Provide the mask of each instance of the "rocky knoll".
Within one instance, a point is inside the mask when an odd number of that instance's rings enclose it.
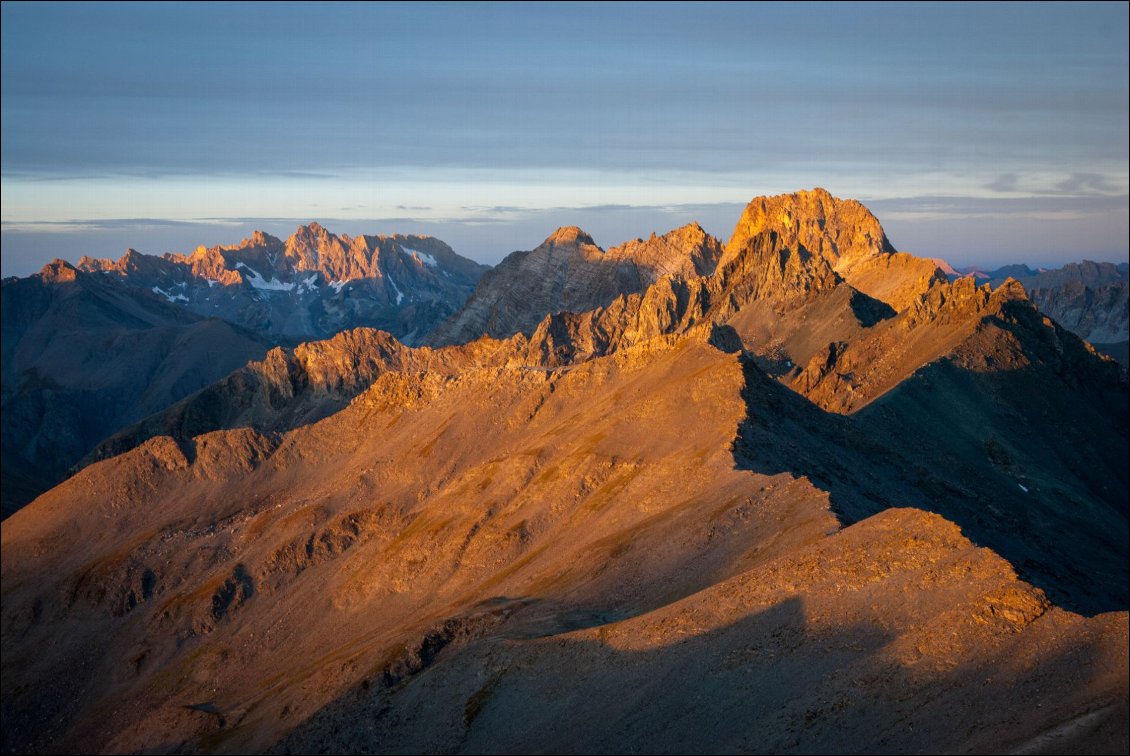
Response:
[[[631,241],[605,251],[596,245],[591,237],[576,227],[561,227],[534,250],[513,253],[485,275],[462,309],[433,333],[427,341],[434,345],[464,343],[483,336],[504,337],[519,333],[529,334],[546,315],[565,311],[582,312],[606,305],[621,295],[642,292],[662,276],[673,275],[689,278],[712,273],[722,253],[721,244],[693,222],[664,235]]]
[[[1130,336],[1130,266],[1123,264],[1083,262],[1066,264],[1062,268],[1034,270],[1025,265],[1011,265],[992,271],[965,269],[951,272],[950,278],[966,276],[998,285],[1008,277],[1014,278],[1024,286],[1030,298],[1040,310],[1055,319],[1059,324],[1095,345],[1100,351],[1127,365]]]
[[[280,432],[316,421],[340,410],[384,373],[401,372],[447,376],[471,366],[522,362],[509,343],[486,341],[463,347],[434,350],[427,347],[408,348],[387,333],[372,329],[356,329],[339,333],[331,339],[301,344],[293,348],[272,348],[263,360],[250,362],[224,378],[105,439],[81,461],[80,466],[121,454],[156,436],[168,436],[183,442],[210,431],[251,426],[261,432]]]
[[[486,267],[458,255],[437,238],[416,236],[334,235],[315,222],[301,227],[285,241],[259,231],[238,245],[198,248],[191,254],[146,255],[130,250],[117,261],[84,257],[77,264],[81,270],[113,274],[129,286],[149,290],[205,316],[217,316],[277,339],[328,338],[339,331],[361,326],[381,328],[410,343],[420,341],[427,332],[462,305]]]

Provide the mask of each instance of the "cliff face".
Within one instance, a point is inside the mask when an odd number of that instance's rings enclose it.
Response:
[[[382,328],[409,343],[419,342],[430,329],[461,306],[486,268],[454,253],[445,243],[427,236],[363,236],[334,235],[316,222],[300,228],[285,242],[260,231],[237,245],[198,249],[190,255],[168,254],[158,258],[130,250],[118,261],[81,258],[79,269],[114,275],[128,286],[148,290],[202,315],[220,317],[278,340],[326,338],[339,331],[361,326]]]
[[[727,258],[740,249],[747,240],[766,230],[777,231],[786,246],[802,246],[826,259],[835,268],[846,267],[862,259],[893,254],[895,250],[875,216],[858,201],[838,199],[825,190],[818,188],[784,195],[755,198],[747,205],[726,246]]]
[[[947,280],[934,261],[897,252],[888,239],[880,223],[866,207],[857,201],[836,198],[822,188],[783,195],[756,198],[747,205],[726,246],[727,257],[736,253],[749,239],[766,230],[772,230],[779,234],[786,246],[801,246],[826,260],[833,269],[855,288],[899,310],[904,308],[933,283]]]
[[[1041,310],[1078,335],[1096,344],[1111,345],[1130,340],[1130,284],[1125,276],[1120,280],[1089,284],[1080,279],[1068,279],[1057,285],[1050,285],[1036,276],[1028,285],[1030,298]]]

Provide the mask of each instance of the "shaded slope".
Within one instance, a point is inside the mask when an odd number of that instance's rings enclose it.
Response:
[[[1091,342],[1101,351],[1127,366],[1127,344],[1130,332],[1130,281],[1127,264],[1098,263],[1090,261],[1066,264],[1062,268],[1034,270],[1024,265],[1014,265],[988,272],[968,271],[967,275],[998,285],[1009,275],[1022,284],[1037,307],[1073,333]]]
[[[27,279],[7,279],[3,284],[3,394],[4,512],[5,516],[60,479],[70,467],[107,435],[212,382],[233,369],[265,353],[267,346],[252,334],[217,319],[204,319],[147,293],[133,291],[113,281],[81,272],[59,260]]]
[[[1023,579],[1037,586],[1061,607],[1090,615],[1127,609],[1130,555],[1126,504],[1128,444],[1125,413],[1113,415],[1105,408],[1126,402],[1126,389],[1112,363],[1098,361],[1068,368],[1048,363],[1028,345],[1026,368],[989,370],[967,360],[984,352],[967,344],[959,351],[926,367],[871,406],[851,417],[827,413],[785,389],[747,361],[744,393],[748,410],[733,451],[739,467],[761,473],[788,470],[829,492],[830,506],[844,524],[855,523],[892,506],[910,505],[934,512],[959,525],[967,537],[1007,559]],[[999,342],[1007,337],[990,331],[977,338]],[[922,428],[945,430],[924,435]],[[1036,397],[1056,397],[1033,403]]]

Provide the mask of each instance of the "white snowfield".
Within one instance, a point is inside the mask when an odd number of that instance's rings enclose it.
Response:
[[[157,294],[164,296],[169,302],[174,302],[179,301],[188,302],[189,298],[183,294],[172,294],[164,290],[157,286],[153,286],[152,291]]]
[[[298,285],[295,283],[286,283],[279,281],[273,277],[269,280],[264,279],[260,274],[241,262],[235,266],[246,271],[245,278],[252,287],[262,290],[275,291],[291,291]]]
[[[424,264],[430,267],[437,267],[438,263],[434,256],[411,248],[402,246],[403,251],[415,257]]]

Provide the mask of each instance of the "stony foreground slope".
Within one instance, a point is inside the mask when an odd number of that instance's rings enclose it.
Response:
[[[1117,366],[1037,312],[1018,289],[921,278],[913,264],[895,291],[920,290],[906,301],[863,292],[838,272],[832,256],[780,228],[762,228],[724,255],[709,275],[672,274],[588,312],[550,314],[527,334],[438,349],[409,349],[384,335],[362,330],[267,357],[135,427],[114,450],[3,523],[3,746],[6,751],[622,752],[1125,751],[1127,743],[1127,385]],[[890,256],[881,245],[854,262],[858,271]],[[843,227],[833,203],[825,205],[825,225]]]

